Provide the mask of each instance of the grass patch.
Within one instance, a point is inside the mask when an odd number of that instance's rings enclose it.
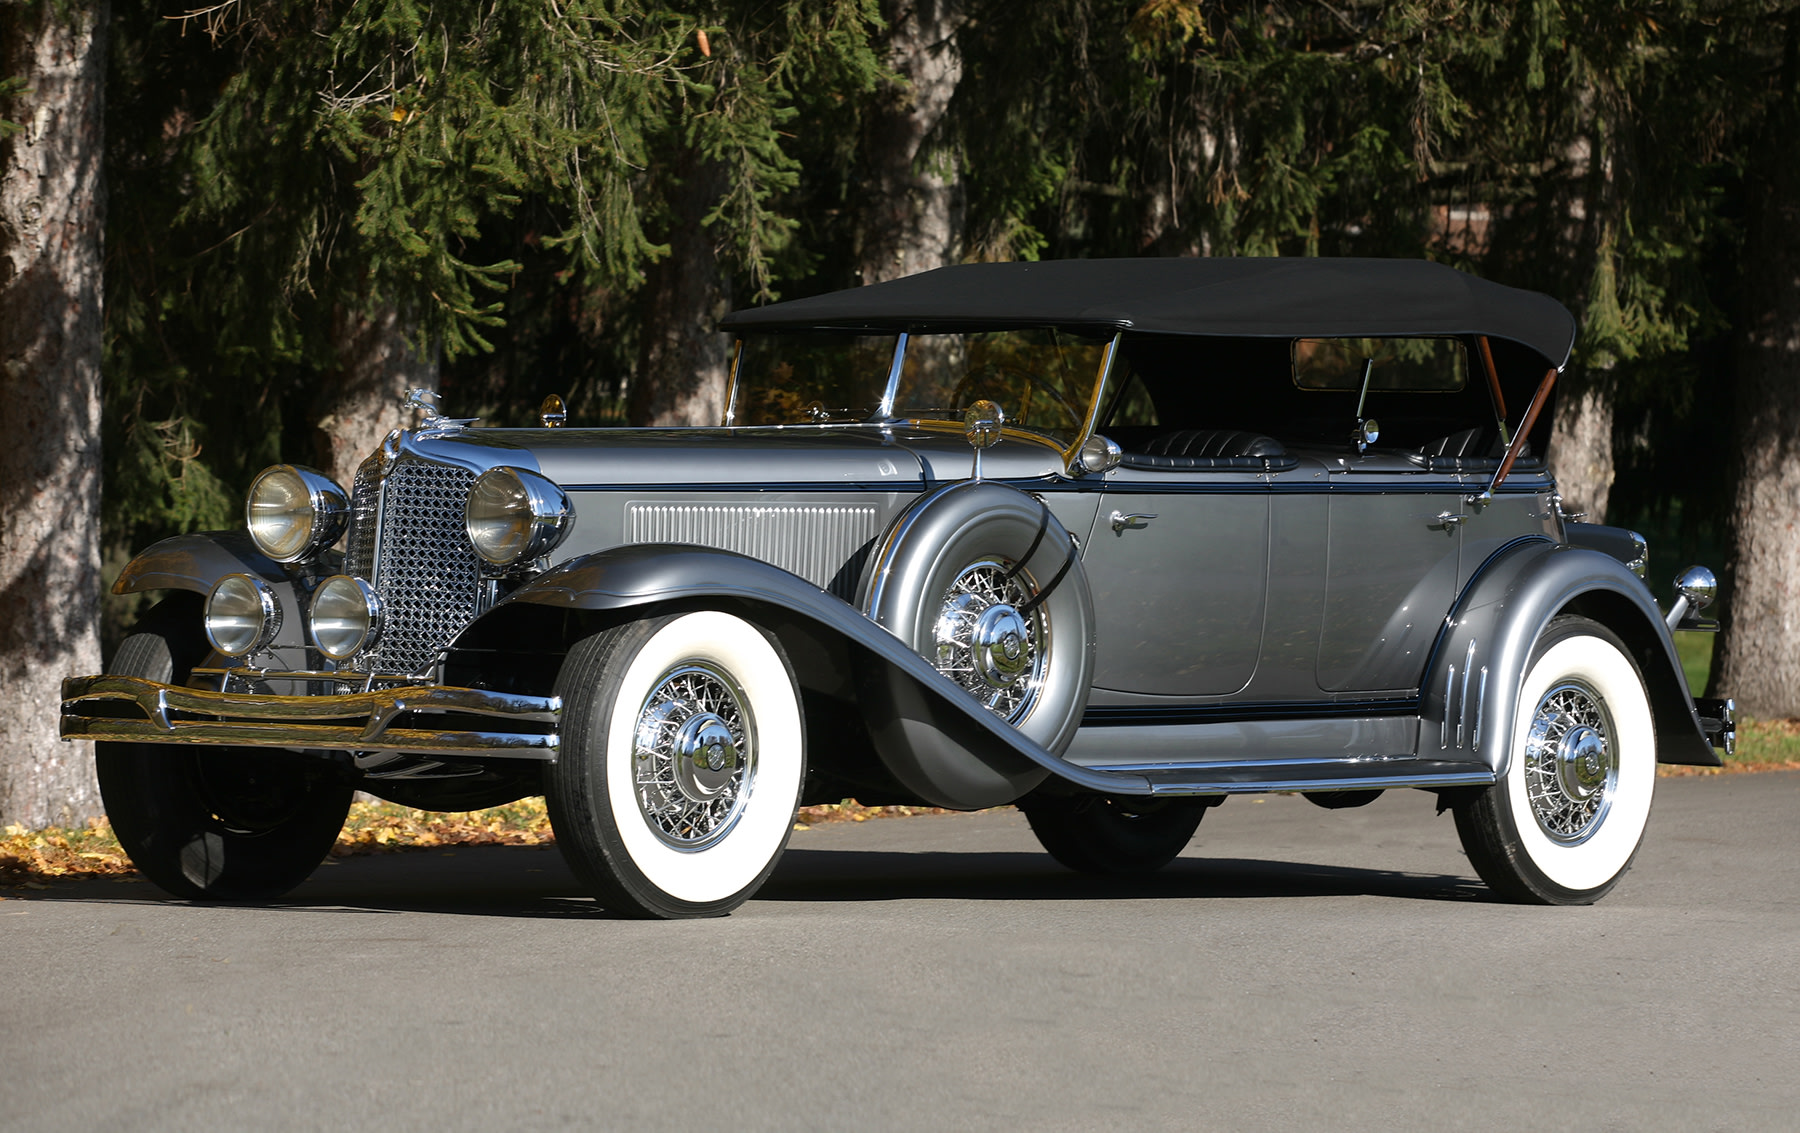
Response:
[[[546,845],[554,842],[544,799],[539,796],[480,811],[453,813],[418,810],[383,802],[354,802],[330,855],[334,857],[427,850],[446,847],[482,845]],[[15,825],[0,830],[0,887],[42,890],[49,879],[111,877],[134,880],[138,876],[105,818],[81,828],[28,829]],[[802,807],[796,815],[796,831],[820,824],[947,812],[939,808],[898,806],[866,807],[851,798],[838,803]]]
[[[1714,647],[1719,635],[1707,632],[1686,631],[1673,633],[1678,656],[1688,683],[1690,695],[1699,696],[1703,694],[1709,677]]]

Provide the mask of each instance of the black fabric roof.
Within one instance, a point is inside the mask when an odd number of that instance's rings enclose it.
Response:
[[[968,330],[1040,325],[1118,329],[1164,334],[1287,337],[1392,336],[1481,334],[1522,342],[1560,368],[1566,361],[1577,329],[1569,311],[1549,296],[1495,284],[1447,266],[1420,260],[1341,258],[1202,258],[1072,260],[955,265],[883,283],[731,313],[721,327],[738,332],[811,329]]]

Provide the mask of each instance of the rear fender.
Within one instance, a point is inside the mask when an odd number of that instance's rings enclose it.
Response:
[[[1624,641],[1643,675],[1656,729],[1659,762],[1717,767],[1719,760],[1702,731],[1670,634],[1646,586],[1617,558],[1590,548],[1560,545],[1543,538],[1527,538],[1502,548],[1483,564],[1448,619],[1425,670],[1419,755],[1475,755],[1503,777],[1512,753],[1516,702],[1534,644],[1549,622],[1559,614],[1581,614],[1605,625]]]
[[[991,713],[897,638],[840,599],[775,566],[735,553],[685,545],[639,544],[602,551],[565,562],[509,595],[469,629],[476,640],[508,636],[540,623],[542,610],[578,611],[605,617],[636,616],[652,607],[698,602],[727,602],[765,611],[769,627],[780,635],[806,681],[801,655],[849,655],[853,672],[836,674],[835,694],[854,698],[866,714],[870,732],[883,736],[883,763],[897,781],[931,804],[963,809],[998,805],[1022,797],[1052,773],[1083,786],[1112,793],[1150,793],[1147,781],[1095,773],[1066,762]],[[873,682],[898,693],[877,698],[863,694]]]

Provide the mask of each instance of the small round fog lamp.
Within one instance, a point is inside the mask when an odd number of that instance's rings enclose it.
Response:
[[[253,654],[265,648],[273,641],[282,624],[282,610],[274,590],[265,581],[250,575],[239,573],[224,576],[216,583],[207,597],[204,613],[204,630],[209,641],[218,652],[229,657],[241,657]]]
[[[327,657],[335,661],[348,660],[374,642],[380,627],[381,604],[375,590],[362,579],[346,575],[337,575],[326,580],[315,593],[311,609],[309,629],[315,645]]]

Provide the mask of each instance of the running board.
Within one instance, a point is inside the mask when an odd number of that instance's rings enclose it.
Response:
[[[1480,762],[1402,756],[1325,759],[1275,759],[1227,762],[1219,761],[1180,763],[1163,762],[1088,766],[1087,771],[1105,776],[1117,776],[1124,793],[1142,794],[1144,782],[1153,796],[1250,794],[1289,791],[1350,791],[1376,789],[1437,788],[1492,785],[1496,780],[1492,768]]]

